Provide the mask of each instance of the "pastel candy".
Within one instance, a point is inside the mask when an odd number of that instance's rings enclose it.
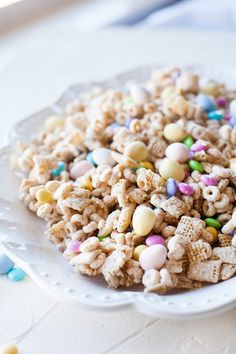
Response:
[[[182,143],[177,143],[174,143],[168,146],[165,152],[166,155],[168,159],[174,160],[180,163],[182,163],[186,162],[189,158],[189,149]]]
[[[197,106],[199,106],[207,113],[211,112],[212,111],[216,110],[216,106],[214,102],[210,96],[203,94],[199,94],[196,98],[196,102]]]
[[[145,160],[148,154],[147,148],[145,144],[144,143],[139,141],[135,141],[126,146],[124,153],[124,155],[136,161],[140,162]]]
[[[6,345],[2,345],[0,348],[0,354],[17,354],[19,353],[17,347],[15,345],[11,344],[4,344]]]
[[[86,160],[87,158],[87,161],[91,162],[96,168],[97,165],[94,160],[93,157],[92,151],[91,153],[90,151],[87,155]]]
[[[179,183],[178,186],[179,191],[183,194],[188,195],[193,195],[194,193],[194,188],[186,183]]]
[[[177,192],[177,185],[176,181],[172,178],[169,178],[166,183],[166,185],[167,195],[171,197],[175,195]]]
[[[150,94],[145,88],[141,86],[135,85],[130,88],[130,93],[131,97],[136,104],[142,105],[150,101]]]
[[[70,177],[74,179],[75,179],[83,175],[87,172],[92,168],[95,166],[90,162],[86,160],[82,160],[73,165],[70,171]]]
[[[14,263],[12,262],[10,258],[5,255],[0,253],[0,274],[6,274],[14,267]]]
[[[165,262],[166,260],[167,252],[166,247],[160,244],[156,244],[149,247],[144,250],[143,251],[140,255],[139,260],[140,266],[145,270],[156,269],[160,269]]]
[[[83,242],[77,241],[72,241],[67,245],[67,249],[73,252],[78,253],[80,252],[80,247],[82,243]]]
[[[145,245],[138,245],[134,250],[133,254],[133,258],[138,261],[141,253],[148,247]]]
[[[139,236],[144,236],[148,234],[152,229],[154,226],[156,219],[156,215],[154,211],[150,208],[143,206],[139,206],[141,207],[136,208],[135,212],[134,212],[132,221],[134,232]]]
[[[181,127],[175,123],[170,123],[165,126],[164,131],[163,133],[165,138],[169,141],[175,142],[179,142],[183,140],[184,139],[186,135],[186,131]]]
[[[151,246],[157,244],[165,245],[163,244],[165,244],[165,240],[162,236],[158,235],[151,235],[147,237],[145,243],[146,241],[146,245],[150,247]]]
[[[209,175],[202,175],[201,177],[201,181],[207,186],[215,186],[219,183],[218,182],[216,178]]]
[[[229,110],[230,114],[234,117],[236,117],[236,99],[232,100],[229,106]]]
[[[185,172],[183,166],[181,165],[176,161],[168,159],[164,159],[161,163],[159,168],[159,172],[162,177],[167,180],[167,179],[172,178],[178,181],[183,181],[185,177]]]
[[[13,269],[8,273],[8,278],[11,280],[17,282],[15,281],[20,281],[24,279],[26,277],[26,273],[21,269],[17,268]]]
[[[191,151],[193,152],[206,151],[208,149],[207,145],[202,142],[199,140],[195,142],[191,147]]]
[[[50,203],[54,200],[53,199],[52,193],[44,188],[39,188],[41,189],[37,190],[36,194],[36,198],[39,203]]]
[[[111,155],[111,150],[110,150],[106,148],[97,148],[92,152],[92,156],[94,161],[97,165],[107,165],[111,166],[111,167],[115,165],[115,162]]]

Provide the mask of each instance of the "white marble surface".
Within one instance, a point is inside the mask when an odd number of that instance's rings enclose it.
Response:
[[[154,62],[169,63],[204,63],[212,65],[220,65],[235,66],[235,34],[223,34],[160,32],[129,31],[116,29],[108,29],[98,33],[78,33],[76,15],[71,12],[65,16],[59,16],[18,33],[0,39],[0,130],[1,146],[6,142],[6,131],[18,120],[52,102],[58,97],[67,86],[73,83],[106,78],[124,70]],[[0,281],[0,343],[17,341],[21,354],[54,354],[77,353],[91,354],[95,353],[128,354],[132,353],[201,354],[234,354],[236,350],[235,328],[236,322],[235,311],[233,310],[215,318],[196,321],[178,321],[156,320],[137,313],[132,309],[109,313],[93,312],[85,308],[73,308],[57,303],[46,295],[28,277],[25,281],[15,284],[2,277]]]

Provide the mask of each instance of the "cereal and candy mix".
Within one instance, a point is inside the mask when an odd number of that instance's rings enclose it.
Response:
[[[62,115],[48,117],[41,132],[28,143],[19,141],[13,167],[24,176],[19,191],[20,200],[33,212],[47,222],[47,238],[54,243],[77,272],[89,276],[102,275],[110,288],[129,287],[135,284],[143,284],[145,291],[163,294],[172,289],[196,289],[207,283],[216,283],[234,276],[236,269],[236,238],[234,234],[236,226],[236,92],[229,89],[221,82],[203,80],[197,74],[174,67],[154,71],[147,83],[119,89],[95,89],[82,95],[67,105]]]

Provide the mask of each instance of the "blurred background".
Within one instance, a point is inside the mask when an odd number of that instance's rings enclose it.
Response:
[[[121,26],[128,27],[132,26],[156,29],[167,28],[209,30],[216,31],[236,31],[236,0],[0,0],[0,32],[11,31],[36,21],[42,20],[42,18],[57,16],[66,12],[69,16],[70,20],[79,30],[86,31],[96,30],[110,26]]]

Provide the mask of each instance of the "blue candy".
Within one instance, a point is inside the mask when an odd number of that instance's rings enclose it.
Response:
[[[231,117],[230,120],[230,125],[233,127],[235,127],[236,123],[236,117]]]
[[[11,270],[8,274],[8,278],[13,281],[20,281],[24,279],[26,275],[26,274],[23,270],[18,268],[15,268]]]
[[[177,185],[176,181],[172,178],[169,178],[166,183],[166,185],[167,195],[171,197],[175,195],[177,192]]]
[[[223,114],[219,111],[212,111],[208,113],[208,119],[210,120],[214,120],[221,121],[219,120],[223,119]]]
[[[0,254],[0,274],[7,274],[14,266],[14,264],[9,257],[5,256],[7,255]]]
[[[62,161],[58,163],[58,168],[54,169],[51,170],[51,174],[55,177],[59,176],[65,169],[65,163]]]
[[[205,112],[208,113],[216,110],[216,106],[214,102],[210,96],[202,94],[199,94],[196,98],[196,104],[201,107],[202,107]]]
[[[94,165],[96,168],[97,165],[94,160],[93,157],[93,155],[91,151],[90,153],[88,153],[86,158],[87,160],[88,161]]]
[[[125,127],[129,129],[130,125],[133,120],[133,118],[129,117],[131,118],[128,118],[125,124]]]

